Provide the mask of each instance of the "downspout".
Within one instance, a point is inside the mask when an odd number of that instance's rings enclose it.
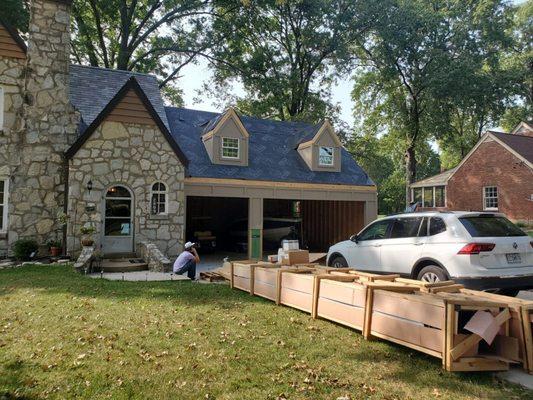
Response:
[[[67,216],[68,208],[68,203],[69,181],[69,160],[65,154],[63,155],[64,161],[64,165],[63,178],[64,184],[63,203],[64,201],[63,207],[63,211],[65,216]],[[68,222],[68,218],[66,218],[66,222],[62,227],[62,236],[63,234],[62,242],[63,256],[67,256],[67,236]]]

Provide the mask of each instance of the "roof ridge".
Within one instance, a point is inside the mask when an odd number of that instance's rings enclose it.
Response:
[[[496,134],[500,134],[509,136],[513,137],[517,136],[526,138],[533,139],[533,136],[518,134],[509,133],[505,132],[497,132],[491,131],[490,133]]]
[[[240,118],[251,119],[258,121],[263,121],[270,122],[278,124],[286,124],[301,125],[298,127],[305,128],[313,128],[317,125],[321,125],[321,123],[315,124],[303,121],[284,121],[247,115],[242,114],[238,113]],[[169,109],[184,110],[196,112],[202,112],[214,114],[217,116],[224,115],[225,111],[222,112],[218,111],[208,111],[185,107],[169,106],[165,106],[165,109]]]
[[[88,69],[92,69],[105,71],[118,73],[130,75],[135,75],[152,77],[156,79],[158,78],[153,74],[149,73],[145,73],[133,71],[123,70],[104,67],[86,65],[76,64],[70,64],[70,67],[76,67]]]

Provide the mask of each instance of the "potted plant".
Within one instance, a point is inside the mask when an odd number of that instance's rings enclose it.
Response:
[[[81,244],[84,246],[91,246],[95,243],[94,242],[92,235],[96,230],[94,226],[87,225],[80,227],[80,232],[83,236],[81,240]]]
[[[58,257],[62,252],[62,244],[60,240],[55,239],[53,240],[49,240],[47,243],[50,253],[52,257]]]

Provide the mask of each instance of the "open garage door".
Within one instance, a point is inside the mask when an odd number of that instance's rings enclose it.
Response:
[[[244,198],[211,197],[193,196],[187,196],[186,225],[186,240],[194,241],[200,243],[199,254],[213,253],[217,252],[246,253],[248,242],[248,199]]]
[[[301,248],[306,248],[313,252],[326,252],[331,245],[340,241],[348,239],[352,235],[360,231],[364,226],[364,202],[350,201],[302,200],[264,199],[263,236],[263,249],[274,255],[283,238],[299,239]]]

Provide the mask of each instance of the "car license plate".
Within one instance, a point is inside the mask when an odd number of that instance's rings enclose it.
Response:
[[[510,253],[506,254],[506,257],[508,264],[520,264],[521,262],[521,255],[518,253]]]

